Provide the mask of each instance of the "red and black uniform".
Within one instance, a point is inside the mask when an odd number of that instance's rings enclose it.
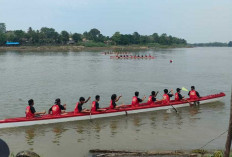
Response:
[[[199,93],[197,91],[193,90],[191,90],[191,92],[190,90],[188,94],[190,97],[190,99],[196,99],[200,97]]]
[[[118,105],[114,102],[116,101],[111,100],[110,103],[110,104],[109,108],[112,109],[113,109]]]
[[[92,104],[91,111],[93,111],[93,112],[98,110],[99,108],[99,103],[95,101],[93,101]]]
[[[154,96],[150,95],[148,99],[147,103],[150,104],[156,101],[156,98]]]
[[[183,96],[181,94],[177,92],[176,94],[175,92],[175,101],[179,101],[183,99]]]
[[[84,105],[79,102],[77,102],[74,110],[74,113],[80,113],[82,110],[82,105]]]
[[[26,113],[25,111],[26,115],[26,118],[32,118],[36,115],[34,113],[36,112],[34,107],[32,106],[27,106],[26,109]]]
[[[61,110],[65,110],[65,109],[63,105],[58,105],[56,104],[52,106],[49,110],[50,113],[52,110],[52,115],[60,115],[61,114]]]
[[[132,98],[132,102],[131,105],[134,106],[139,106],[139,102],[143,102],[141,101],[143,100],[135,96]]]
[[[170,97],[174,96],[171,94],[164,94],[163,97],[164,100],[162,100],[162,104],[168,104],[170,101]]]

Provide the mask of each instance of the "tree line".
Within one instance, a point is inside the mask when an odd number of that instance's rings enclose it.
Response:
[[[43,27],[39,30],[35,30],[30,27],[27,31],[19,30],[7,31],[4,23],[0,23],[0,45],[5,45],[6,41],[13,42],[20,42],[21,45],[64,45],[69,44],[84,45],[87,43],[98,43],[101,45],[157,45],[155,44],[164,45],[177,45],[179,44],[184,45],[188,44],[186,40],[169,35],[165,34],[158,35],[156,32],[151,35],[140,35],[137,31],[132,34],[122,34],[119,32],[115,32],[111,37],[102,35],[98,29],[94,28],[87,32],[87,31],[82,34],[80,33],[70,33],[66,31],[62,31],[59,33],[53,28]]]
[[[192,46],[197,47],[232,47],[232,41],[227,42],[229,43],[214,42],[208,43],[197,43],[191,44]]]

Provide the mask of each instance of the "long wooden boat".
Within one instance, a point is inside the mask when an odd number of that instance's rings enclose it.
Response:
[[[155,59],[155,57],[154,56],[150,56],[144,57],[146,56],[142,57],[132,56],[126,56],[128,57],[124,56],[120,57],[122,56],[110,56],[110,59]]]
[[[0,120],[0,128],[8,128],[13,127],[28,126],[42,124],[56,123],[63,122],[71,121],[84,120],[93,119],[97,118],[108,117],[138,113],[142,112],[146,112],[159,110],[163,110],[175,107],[175,108],[186,107],[184,106],[189,106],[189,103],[185,101],[176,101],[172,100],[169,104],[164,105],[160,102],[152,103],[153,104],[143,103],[141,104],[137,107],[132,107],[131,105],[127,105],[126,104],[124,108],[116,109],[110,109],[103,112],[82,113],[75,114],[72,112],[67,112],[66,114],[62,115],[55,116],[51,115],[44,115],[40,117],[37,117],[29,119],[25,117],[12,118],[3,120]],[[225,95],[224,93],[220,93],[218,94],[210,95],[202,97],[197,100],[192,100],[188,99],[189,102],[196,102],[196,101],[200,102],[200,104],[208,103],[218,101],[224,97]]]

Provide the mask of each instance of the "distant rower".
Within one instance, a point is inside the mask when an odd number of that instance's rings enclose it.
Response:
[[[138,106],[139,106],[139,103],[143,101],[145,101],[143,100],[147,97],[145,95],[142,99],[138,98],[139,94],[138,90],[137,92],[136,90],[135,95],[132,99],[132,103],[131,104],[133,107]]]
[[[61,115],[59,114],[66,112],[63,110],[66,110],[66,104],[62,105],[61,106],[61,102],[59,98],[58,97],[55,101],[55,104],[49,109],[48,113],[51,114],[52,112],[52,115]]]
[[[46,113],[46,111],[40,112],[36,112],[35,108],[33,107],[34,103],[34,100],[32,99],[31,98],[28,102],[28,106],[26,108],[25,115],[26,113],[26,118],[34,118],[36,116],[41,115]]]

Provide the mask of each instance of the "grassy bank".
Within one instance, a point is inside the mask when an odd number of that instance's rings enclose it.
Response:
[[[66,52],[70,51],[74,52],[83,51],[104,51],[102,50],[111,51],[126,51],[141,50],[154,49],[173,48],[178,48],[191,47],[187,45],[156,45],[150,44],[152,45],[139,45],[121,46],[112,46],[104,45],[100,46],[94,45],[88,46],[90,45],[82,46],[71,45],[59,46],[26,46],[8,47],[0,47],[0,51],[2,52],[9,51],[44,51],[55,52],[57,51],[62,52]]]
[[[143,156],[156,157],[174,157],[172,156],[181,157],[223,157],[224,155],[223,151],[221,150],[203,150],[200,149],[196,150],[183,150],[165,151],[156,151],[158,150],[150,151],[124,151],[106,150],[90,150],[90,152],[92,156],[107,157],[113,157],[111,156],[118,157],[138,157]],[[231,157],[232,155],[230,156]]]

